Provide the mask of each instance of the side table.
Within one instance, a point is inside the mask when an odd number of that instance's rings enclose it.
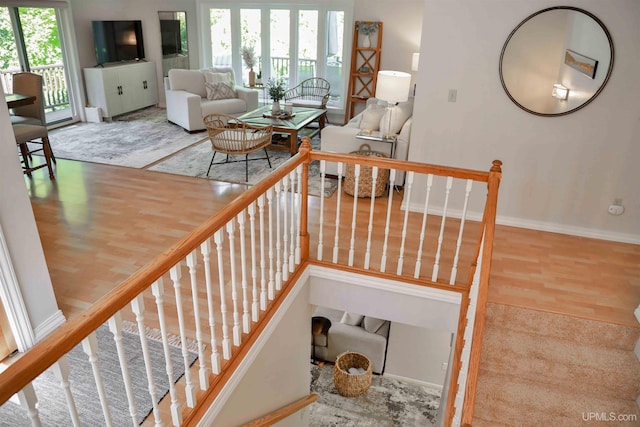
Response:
[[[395,151],[396,147],[397,137],[394,135],[390,137],[384,135],[379,131],[361,130],[357,135],[356,133],[356,138],[364,140],[384,142],[391,144],[390,153],[390,159],[394,159]]]
[[[331,321],[325,317],[319,316],[313,316],[312,319],[312,347],[313,345],[312,357],[313,363],[316,364],[316,356],[315,351],[317,338],[321,336],[324,337],[324,345],[318,343],[326,348],[328,337],[328,332],[331,326]]]

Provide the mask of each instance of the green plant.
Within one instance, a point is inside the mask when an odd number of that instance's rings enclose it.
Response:
[[[267,85],[270,98],[275,102],[277,102],[283,99],[286,91],[284,84],[282,80],[277,80],[272,78],[268,81]]]
[[[253,46],[243,46],[241,50],[241,54],[246,67],[253,71],[253,69],[256,64],[256,59],[255,50]]]
[[[373,33],[377,31],[379,25],[378,22],[369,23],[369,24],[359,21],[357,25],[358,25],[358,31],[364,35],[368,35]]]

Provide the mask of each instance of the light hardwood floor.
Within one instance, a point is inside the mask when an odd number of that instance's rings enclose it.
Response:
[[[36,172],[32,181],[25,179],[59,306],[68,319],[74,317],[209,216],[215,213],[244,190],[246,186],[128,168],[59,159],[57,166],[57,180],[51,182],[41,170]],[[502,226],[497,226],[492,278],[489,298],[491,302],[542,310],[635,327],[640,327],[632,313],[640,301],[640,246]],[[318,202],[310,202],[312,222],[317,219]],[[375,227],[378,232],[384,227]]]

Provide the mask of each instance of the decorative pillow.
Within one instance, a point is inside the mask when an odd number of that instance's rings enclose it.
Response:
[[[387,109],[380,120],[379,127],[380,131],[384,134],[395,134],[399,133],[402,127],[408,118],[412,116],[413,108],[413,104],[410,102],[403,102],[391,109]],[[391,121],[389,121],[389,114],[391,114]]]
[[[364,316],[362,315],[354,314],[347,312],[345,312],[340,322],[344,324],[350,325],[353,326],[358,326],[362,323]]]
[[[384,325],[385,321],[384,319],[380,319],[367,316],[367,317],[364,318],[364,327],[367,332],[373,333],[377,333],[380,328]]]
[[[385,113],[385,107],[379,105],[373,104],[370,105],[363,111],[361,120],[359,126],[360,129],[367,130],[375,131],[379,130],[380,126],[381,119]]]
[[[218,73],[210,72],[205,72],[205,81],[209,83],[215,83],[228,82],[235,86],[235,83],[231,72]]]
[[[232,83],[227,81],[216,83],[205,83],[207,94],[207,100],[216,100],[233,98],[237,98],[237,94]]]

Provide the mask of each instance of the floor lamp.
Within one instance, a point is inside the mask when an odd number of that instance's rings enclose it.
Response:
[[[383,131],[383,137],[387,139],[395,139],[396,135],[391,132],[392,117],[397,103],[407,101],[409,93],[411,80],[411,74],[397,71],[379,71],[377,76],[376,97],[387,102],[388,116],[388,125],[385,133]]]

